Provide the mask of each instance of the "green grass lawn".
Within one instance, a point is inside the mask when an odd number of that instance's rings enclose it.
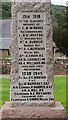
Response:
[[[4,105],[5,101],[9,101],[10,99],[10,80],[6,78],[2,78],[4,79],[0,79],[0,107],[1,107],[3,103]]]
[[[67,109],[68,103],[67,99],[66,101],[67,95],[66,96],[67,91],[66,89],[67,83],[66,85],[67,82],[66,81],[68,80],[68,76],[67,79],[64,75],[63,77],[59,76],[55,76],[54,79],[54,90],[55,88],[54,92],[55,96],[55,101],[60,101],[63,105],[67,111],[68,114],[68,107]],[[0,106],[1,108],[2,104],[6,103],[5,102],[10,100],[10,80],[5,78],[4,79],[0,79]],[[2,101],[1,99],[2,97]],[[2,96],[1,97],[1,95],[2,95]]]
[[[67,86],[66,88],[68,77],[62,76],[57,76],[55,77],[54,78],[54,91],[55,97],[55,101],[59,101],[58,102],[60,101],[65,108],[68,114],[68,108],[67,107],[68,103],[67,98],[67,88],[66,90]]]

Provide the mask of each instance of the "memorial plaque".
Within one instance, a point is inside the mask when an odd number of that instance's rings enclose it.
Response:
[[[46,3],[42,3],[41,7],[40,5],[40,3],[27,3],[25,6],[23,3],[17,3],[17,5],[13,7],[13,18],[14,20],[12,22],[12,48],[11,46],[12,54],[12,60],[11,81],[11,99],[12,105],[16,105],[14,104],[21,105],[32,105],[36,106],[41,105],[46,106],[51,105],[54,103],[54,99],[53,80],[53,63],[52,44],[52,30],[51,23],[50,8],[49,10],[50,5],[48,1],[47,6],[48,4],[47,8],[44,7]],[[35,5],[36,4],[38,5],[37,9],[33,7],[31,7]]]

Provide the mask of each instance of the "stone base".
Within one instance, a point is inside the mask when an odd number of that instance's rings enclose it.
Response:
[[[4,104],[1,110],[1,114],[2,114],[1,120],[67,120],[66,117],[65,110],[64,112],[64,107],[59,103],[55,103],[55,107],[11,107],[11,104],[10,103],[6,103],[5,106]]]

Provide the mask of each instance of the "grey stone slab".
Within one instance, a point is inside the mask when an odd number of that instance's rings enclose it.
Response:
[[[6,103],[2,108],[2,120],[66,120],[66,116],[67,117],[65,113],[64,108],[60,103],[55,103],[55,107],[13,107],[15,108],[11,107],[11,103]]]
[[[50,105],[54,106],[54,96],[53,77],[53,53],[52,49],[53,45],[52,34],[52,28],[51,11],[50,7],[51,5],[50,1],[41,1],[37,0],[39,1],[34,2],[36,1],[21,2],[15,3],[12,8],[12,21],[11,40],[11,50],[12,54],[11,61],[11,102],[13,106],[52,106]],[[31,43],[32,41],[36,42],[40,41],[40,39],[42,43],[36,44],[38,43]],[[35,55],[37,55],[37,57],[31,57]],[[41,57],[38,56],[42,55],[41,56]],[[26,42],[28,43],[25,43]],[[41,67],[38,67],[39,66]]]

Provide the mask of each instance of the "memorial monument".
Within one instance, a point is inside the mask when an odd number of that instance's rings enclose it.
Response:
[[[64,109],[60,103],[56,103],[54,100],[54,94],[53,75],[53,48],[52,50],[53,44],[52,25],[51,14],[51,10],[50,8],[51,4],[50,0],[36,0],[38,1],[32,0],[33,1],[27,0],[22,1],[24,2],[16,2],[12,7],[12,18],[11,37],[11,91],[11,101],[10,103],[6,103],[2,108],[2,120],[23,120],[29,118],[29,120],[31,120],[34,118],[38,120],[43,120],[45,117],[45,120],[46,120],[49,118],[54,118],[52,119],[59,118],[63,118],[63,120],[65,120],[65,114]]]

